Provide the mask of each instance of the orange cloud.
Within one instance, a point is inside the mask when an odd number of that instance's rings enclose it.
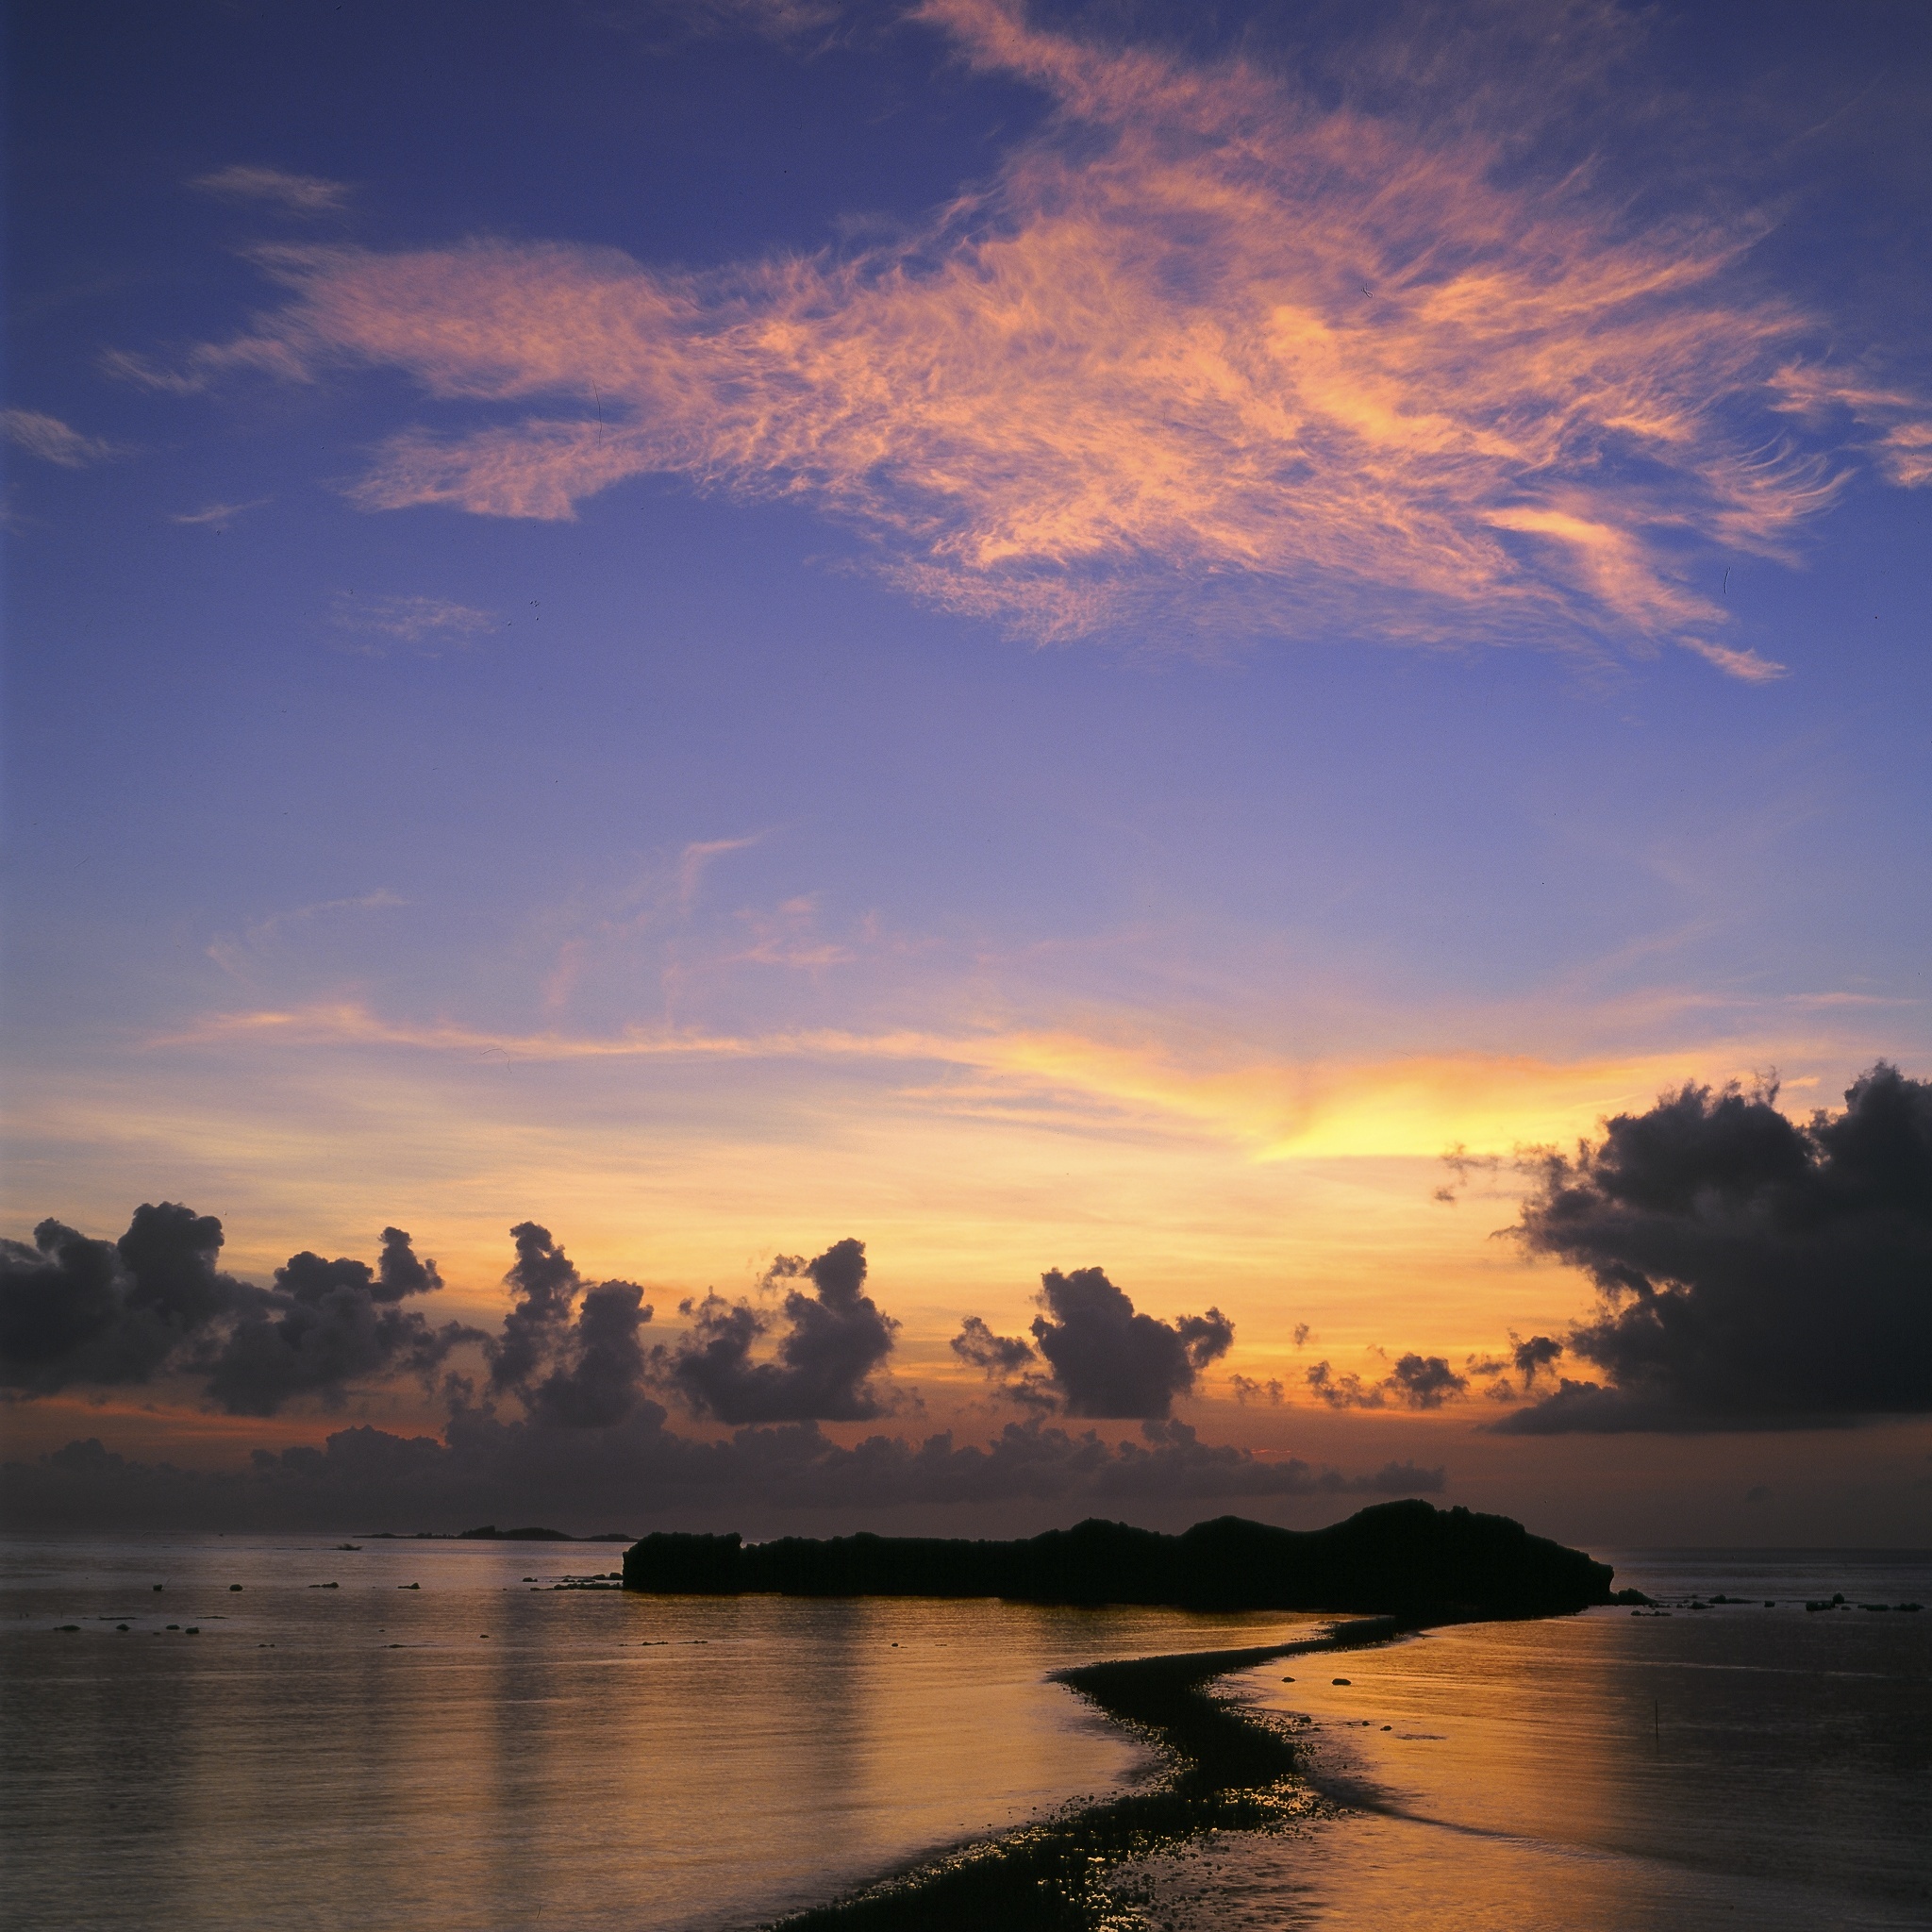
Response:
[[[1317,632],[1341,625],[1400,638],[1678,638],[1746,679],[1778,669],[1711,641],[1725,615],[1680,575],[1685,539],[1774,553],[1839,485],[1828,460],[1790,441],[1806,319],[1772,299],[1726,291],[1725,275],[1754,238],[1691,219],[1638,229],[1582,185],[1504,179],[1496,141],[1319,105],[1242,59],[1213,65],[1041,31],[1009,0],[928,0],[917,16],[950,34],[970,59],[1045,89],[1058,112],[983,192],[963,195],[911,237],[850,256],[767,259],[704,275],[656,271],[612,250],[495,242],[388,254],[350,248],[275,248],[259,258],[295,292],[251,335],[199,350],[183,372],[133,371],[184,388],[241,367],[304,381],[342,361],[405,369],[438,399],[541,409],[453,436],[414,428],[390,441],[353,494],[373,510],[441,503],[480,514],[561,520],[586,496],[642,472],[680,474],[708,491],[807,499],[884,541],[887,574],[921,597],[1048,639],[1125,621],[1177,640],[1202,620]],[[1932,463],[1919,425],[1891,424],[1874,456],[1892,481],[1921,481]]]
[[[1138,1027],[1102,1032],[996,1026],[953,1032],[912,1029],[869,1034],[826,1028],[741,1036],[636,1028],[612,1036],[503,1033],[444,1022],[424,1024],[385,1021],[358,1004],[212,1014],[186,1032],[156,1038],[152,1048],[211,1044],[397,1047],[527,1064],[625,1060],[872,1062],[895,1069],[894,1084],[941,1112],[1037,1113],[1098,1128],[1155,1124],[1235,1144],[1252,1158],[1432,1158],[1457,1142],[1499,1151],[1586,1131],[1605,1113],[1645,1105],[1692,1073],[1721,1078],[1749,1074],[1748,1056],[1673,1053],[1562,1060],[1475,1052],[1396,1055],[1374,1058],[1291,1060],[1224,1047],[1190,1054]]]

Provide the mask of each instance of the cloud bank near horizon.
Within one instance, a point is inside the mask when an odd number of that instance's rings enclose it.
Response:
[[[552,1522],[631,1532],[663,1524],[783,1522],[797,1513],[1027,1504],[1085,1511],[1322,1496],[1407,1496],[1441,1493],[1446,1472],[1403,1460],[1357,1474],[1203,1441],[1186,1423],[1144,1423],[1139,1440],[1109,1441],[1091,1429],[1076,1435],[1037,1420],[1009,1424],[986,1446],[958,1443],[948,1430],[916,1442],[881,1434],[843,1447],[808,1423],[741,1429],[723,1441],[705,1441],[670,1430],[663,1407],[645,1401],[620,1425],[587,1433],[462,1410],[442,1439],[400,1436],[364,1425],[333,1433],[322,1448],[257,1449],[246,1470],[208,1472],[127,1459],[89,1438],[4,1470],[0,1508],[12,1528],[455,1528],[487,1521]]]
[[[1484,95],[1484,125],[1388,87],[1374,108],[1324,102],[1250,58],[1210,61],[1038,28],[1012,0],[929,0],[915,12],[970,64],[1042,91],[1053,112],[986,185],[964,192],[913,231],[872,247],[676,273],[581,244],[489,240],[405,251],[277,245],[257,258],[292,294],[235,340],[203,345],[172,366],[120,355],[123,374],[188,391],[244,370],[306,384],[343,367],[400,369],[437,401],[472,409],[471,427],[408,429],[389,440],[351,494],[370,510],[444,505],[474,514],[556,520],[625,477],[664,473],[729,497],[800,500],[874,541],[884,575],[921,598],[1045,640],[1123,625],[1185,646],[1204,625],[1416,641],[1680,641],[1747,680],[1778,668],[1724,641],[1724,609],[1690,582],[1698,551],[1785,556],[1803,521],[1831,502],[1856,455],[1898,486],[1927,482],[1927,410],[1904,390],[1824,358],[1824,325],[1734,275],[1764,225],[1690,213],[1640,219],[1577,172],[1541,182],[1518,166],[1507,118],[1533,106]],[[1441,61],[1472,57],[1441,22]]]
[[[364,1522],[413,1526],[510,1517],[599,1516],[657,1523],[694,1511],[787,1512],[1016,1503],[1144,1507],[1213,1499],[1436,1493],[1445,1474],[1407,1461],[1358,1474],[1208,1442],[1167,1412],[1198,1366],[1226,1350],[1233,1327],[1215,1312],[1176,1328],[1140,1317],[1096,1269],[1047,1281],[1101,1282],[1128,1312],[1125,1324],[1059,1302],[1047,1340],[1073,1342],[1057,1363],[1073,1415],[1143,1416],[1138,1440],[1069,1433],[1039,1413],[978,1446],[940,1431],[916,1441],[877,1433],[850,1447],[824,1436],[820,1422],[865,1421],[917,1403],[917,1394],[879,1379],[900,1325],[866,1294],[864,1244],[846,1238],[814,1258],[779,1256],[759,1286],[779,1307],[709,1294],[680,1308],[691,1324],[678,1341],[646,1348],[641,1334],[655,1315],[636,1283],[586,1280],[547,1228],[527,1221],[511,1229],[510,1306],[497,1333],[427,1322],[401,1303],[442,1287],[435,1262],[416,1257],[407,1233],[387,1228],[377,1266],[300,1252],[262,1289],[220,1271],[221,1222],[170,1202],[142,1207],[117,1244],[44,1221],[34,1243],[0,1242],[0,1384],[18,1400],[59,1391],[152,1386],[167,1375],[203,1377],[203,1400],[228,1414],[275,1416],[303,1399],[338,1409],[352,1391],[410,1376],[439,1392],[448,1410],[441,1441],[363,1426],[333,1432],[323,1448],[256,1449],[245,1470],[207,1472],[127,1459],[89,1438],[6,1469],[7,1520],[22,1526],[299,1526]],[[738,1425],[724,1441],[680,1433],[653,1391],[678,1398],[696,1420]],[[1148,1336],[1181,1351],[1185,1374],[1148,1356]],[[463,1344],[478,1353],[482,1382],[449,1364]],[[1150,1367],[1165,1399],[1145,1400]]]
[[[1216,1308],[1166,1323],[1145,1314],[1098,1268],[1046,1274],[1030,1341],[968,1318],[954,1351],[1034,1411],[981,1443],[879,1433],[847,1446],[822,1430],[918,1405],[889,1374],[899,1324],[869,1294],[863,1244],[848,1237],[813,1257],[779,1257],[752,1298],[691,1301],[684,1335],[646,1347],[653,1312],[635,1282],[585,1280],[546,1227],[516,1225],[508,1309],[497,1333],[429,1322],[412,1304],[441,1289],[438,1267],[391,1226],[375,1264],[300,1251],[262,1288],[221,1270],[222,1224],[176,1203],[145,1204],[112,1243],[47,1220],[32,1242],[0,1241],[0,1385],[15,1399],[198,1377],[205,1403],[234,1416],[340,1407],[354,1391],[408,1378],[439,1392],[448,1416],[441,1439],[339,1429],[323,1449],[257,1450],[247,1470],[210,1474],[126,1460],[85,1440],[8,1470],[8,1507],[19,1524],[339,1524],[352,1518],[403,1527],[578,1511],[667,1523],[708,1510],[788,1512],[1013,1503],[1151,1507],[1219,1498],[1429,1492],[1445,1476],[1407,1461],[1356,1474],[1203,1441],[1170,1410],[1234,1343],[1234,1324]],[[1516,1231],[1526,1251],[1580,1268],[1598,1285],[1600,1307],[1565,1335],[1512,1335],[1507,1355],[1466,1360],[1404,1352],[1376,1382],[1317,1362],[1304,1376],[1313,1399],[1334,1409],[1441,1411],[1483,1383],[1484,1404],[1531,1402],[1489,1426],[1497,1434],[1757,1431],[1833,1427],[1932,1409],[1932,1085],[1880,1061],[1847,1091],[1843,1110],[1793,1121],[1764,1092],[1686,1086],[1641,1114],[1618,1114],[1574,1154],[1541,1153]],[[1120,1441],[1063,1425],[1071,1418],[1138,1419],[1139,1435]],[[668,1400],[733,1432],[723,1441],[672,1427]],[[1604,1383],[1556,1375],[1566,1354],[1604,1371]],[[1281,1386],[1236,1377],[1234,1397],[1281,1399]]]

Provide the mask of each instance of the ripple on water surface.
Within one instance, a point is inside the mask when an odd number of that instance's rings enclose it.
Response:
[[[42,1928],[409,1926],[413,1929],[742,1925],[830,1895],[929,1848],[1013,1824],[1075,1795],[1115,1789],[1145,1768],[1141,1749],[1045,1674],[1069,1662],[1292,1638],[1309,1620],[1131,1609],[1087,1611],[980,1602],[670,1599],[549,1587],[565,1575],[615,1570],[617,1546],[366,1541],[355,1552],[320,1538],[8,1545],[4,1575],[7,1693],[0,1718],[11,1792],[6,1827],[9,1902],[18,1923]]]
[[[1619,1577],[1679,1600],[1669,1617],[1601,1609],[1577,1618],[1450,1627],[1350,1657],[1345,1685],[1325,1670],[1261,1668],[1229,1685],[1265,1707],[1312,1718],[1314,1775],[1356,1812],[1288,1839],[1228,1838],[1140,1872],[1154,1924],[1222,1932],[1456,1927],[1457,1932],[1551,1927],[1565,1932],[1673,1932],[1744,1924],[1765,1932],[1932,1925],[1932,1613],[1863,1612],[1857,1602],[1932,1601],[1932,1572],[1921,1557],[1828,1555],[1807,1559],[1731,1555],[1619,1557]],[[1811,1615],[1803,1607],[1837,1592],[1855,1607]]]

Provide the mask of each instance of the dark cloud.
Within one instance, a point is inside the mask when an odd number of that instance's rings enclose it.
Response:
[[[10,1523],[40,1525],[448,1527],[492,1518],[629,1528],[680,1522],[756,1527],[807,1514],[989,1508],[1187,1510],[1219,1500],[1440,1492],[1444,1473],[1400,1462],[1355,1474],[1202,1441],[1187,1424],[1152,1416],[1125,1441],[1069,1431],[1038,1415],[982,1444],[876,1435],[847,1446],[822,1434],[818,1420],[864,1420],[886,1406],[871,1379],[891,1352],[895,1324],[869,1299],[862,1244],[841,1241],[812,1261],[781,1257],[767,1281],[791,1284],[776,1313],[708,1296],[683,1343],[645,1353],[639,1333],[651,1312],[629,1282],[586,1283],[547,1229],[529,1222],[513,1228],[512,1305],[496,1338],[429,1324],[407,1303],[441,1286],[434,1263],[415,1256],[407,1233],[388,1228],[377,1264],[298,1253],[264,1290],[219,1275],[220,1224],[171,1207],[142,1209],[125,1244],[111,1247],[48,1223],[34,1249],[9,1244],[7,1312],[23,1374],[75,1379],[137,1358],[88,1347],[119,1337],[138,1314],[158,1332],[137,1359],[142,1374],[183,1350],[211,1375],[210,1390],[231,1408],[267,1414],[300,1393],[330,1400],[354,1381],[383,1374],[432,1375],[458,1339],[482,1341],[490,1374],[479,1399],[461,1376],[443,1375],[452,1408],[441,1436],[405,1438],[367,1426],[338,1431],[320,1448],[258,1449],[245,1471],[202,1472],[127,1460],[91,1440],[7,1469],[1,1491]],[[1161,1339],[1169,1391],[1226,1348],[1232,1330],[1220,1314],[1149,1323],[1096,1270],[1045,1277],[1040,1329],[1081,1344],[1055,1369],[1075,1378],[1090,1369],[1096,1307],[1135,1342],[1150,1329]],[[710,1415],[741,1425],[722,1441],[681,1435],[641,1385],[657,1374]],[[969,1323],[961,1356],[1023,1375],[1033,1346],[998,1336]],[[32,1322],[51,1304],[68,1323],[53,1341],[35,1341]],[[783,1317],[771,1356],[754,1359],[753,1347]]]
[[[1438,1408],[1447,1400],[1467,1392],[1467,1380],[1454,1372],[1443,1357],[1406,1354],[1397,1360],[1385,1383],[1407,1406],[1421,1409]]]
[[[91,1239],[51,1218],[36,1226],[33,1245],[0,1240],[0,1385],[35,1394],[50,1394],[72,1385],[124,1386],[149,1382],[185,1349],[203,1341],[217,1324],[260,1301],[261,1292],[222,1273],[216,1264],[224,1238],[220,1222],[175,1203],[142,1204],[117,1243]]]
[[[1534,1336],[1525,1341],[1510,1330],[1511,1354],[1507,1357],[1468,1356],[1464,1362],[1470,1376],[1485,1379],[1484,1399],[1504,1404],[1515,1404],[1533,1389],[1539,1375],[1564,1354],[1563,1344],[1549,1337]],[[1512,1366],[1524,1378],[1521,1391],[1509,1375]]]
[[[371,1290],[372,1299],[388,1305],[406,1299],[408,1295],[441,1289],[443,1285],[433,1259],[420,1258],[414,1254],[409,1234],[393,1226],[382,1229],[382,1246],[374,1285]]]
[[[1596,1383],[1559,1377],[1556,1391],[1532,1407],[1519,1410],[1490,1426],[1499,1433],[1522,1434],[1596,1433],[1629,1433],[1696,1429],[1728,1424],[1703,1423],[1678,1407],[1633,1400],[1625,1393]]]
[[[1075,1434],[1038,1419],[1009,1425],[987,1446],[957,1444],[948,1432],[915,1442],[881,1435],[841,1447],[810,1424],[742,1428],[723,1441],[701,1441],[669,1430],[663,1407],[644,1398],[614,1427],[572,1433],[469,1407],[453,1416],[442,1441],[360,1427],[335,1432],[324,1446],[256,1451],[246,1470],[214,1473],[127,1460],[91,1439],[0,1472],[7,1525],[379,1528],[458,1527],[478,1521],[554,1521],[574,1528],[634,1530],[682,1523],[759,1531],[808,1519],[860,1522],[882,1508],[925,1510],[936,1528],[950,1510],[997,1505],[1009,1520],[1026,1505],[1056,1519],[1097,1507],[1144,1516],[1191,1516],[1211,1504],[1299,1497],[1440,1494],[1445,1473],[1403,1461],[1356,1474],[1200,1441],[1192,1428],[1176,1421],[1144,1423],[1138,1440],[1108,1441],[1091,1430]]]
[[[1551,1337],[1534,1336],[1526,1340],[1517,1337],[1512,1331],[1510,1339],[1513,1345],[1512,1359],[1523,1379],[1525,1391],[1533,1386],[1540,1372],[1552,1366],[1564,1353],[1563,1344]]]
[[[458,1343],[484,1339],[479,1331],[453,1323],[433,1329],[422,1313],[397,1306],[407,1297],[441,1288],[434,1262],[415,1257],[408,1233],[392,1227],[383,1230],[383,1251],[375,1270],[359,1261],[300,1252],[275,1272],[274,1287],[234,1318],[221,1341],[197,1356],[194,1366],[208,1372],[207,1393],[229,1413],[269,1416],[301,1396],[314,1396],[329,1407],[340,1407],[351,1386],[408,1374],[428,1381]]]
[[[981,1445],[939,1433],[916,1441],[879,1434],[848,1445],[823,1435],[818,1420],[864,1420],[886,1407],[871,1378],[891,1352],[896,1324],[866,1296],[863,1245],[844,1240],[811,1261],[781,1257],[767,1280],[791,1284],[776,1313],[708,1296],[682,1344],[645,1352],[639,1332],[652,1313],[630,1282],[586,1283],[548,1230],[531,1222],[516,1226],[511,1305],[499,1336],[429,1324],[408,1303],[442,1285],[402,1230],[386,1229],[376,1264],[302,1251],[263,1290],[220,1274],[221,1224],[167,1204],[142,1208],[121,1244],[93,1241],[54,1223],[0,1251],[9,1376],[26,1391],[197,1366],[230,1410],[268,1414],[300,1395],[336,1401],[353,1383],[387,1374],[434,1376],[458,1341],[480,1341],[490,1373],[482,1391],[444,1370],[450,1410],[441,1437],[401,1437],[368,1426],[336,1431],[321,1448],[258,1449],[243,1471],[197,1471],[125,1459],[92,1439],[5,1469],[0,1493],[8,1523],[42,1527],[451,1527],[480,1520],[561,1521],[582,1528],[726,1522],[750,1529],[841,1513],[854,1527],[880,1509],[946,1512],[1030,1508],[1049,1520],[1096,1507],[1155,1516],[1244,1499],[1439,1493],[1444,1472],[1402,1462],[1357,1474],[1202,1441],[1189,1424],[1154,1415],[1124,1441],[1031,1418]],[[1092,1344],[1110,1318],[1134,1348],[1150,1329],[1160,1338],[1169,1393],[1227,1349],[1233,1329],[1217,1311],[1163,1324],[1139,1316],[1098,1270],[1045,1277],[1036,1334],[1076,1345],[1036,1381],[1073,1397],[1082,1374],[1118,1360]],[[708,1415],[741,1424],[722,1441],[679,1434],[641,1385],[654,1375],[685,1391]],[[974,1323],[961,1336],[964,1357],[1024,1375],[1035,1349]],[[782,1314],[785,1327],[767,1359],[751,1352]]]
[[[1385,1378],[1367,1384],[1356,1373],[1335,1375],[1327,1359],[1318,1362],[1306,1372],[1305,1381],[1316,1397],[1332,1408],[1384,1408],[1392,1403],[1416,1409],[1439,1409],[1445,1401],[1466,1394],[1468,1378],[1457,1374],[1443,1357],[1408,1353],[1400,1357]]]
[[[960,1333],[951,1340],[950,1348],[964,1360],[992,1376],[1003,1377],[1018,1374],[1038,1359],[1032,1347],[1024,1338],[998,1336],[979,1316],[970,1316],[964,1320]]]
[[[638,1286],[616,1279],[587,1285],[547,1228],[527,1221],[510,1229],[516,1258],[505,1280],[517,1297],[499,1336],[487,1341],[491,1394],[513,1393],[537,1424],[570,1430],[607,1427],[621,1421],[637,1405],[648,1364],[639,1331],[654,1315]]]
[[[1128,1296],[1097,1267],[1042,1274],[1038,1315],[1030,1325],[1037,1350],[1019,1338],[997,1337],[979,1317],[970,1317],[952,1344],[954,1351],[1001,1382],[1004,1395],[1040,1407],[1056,1406],[1071,1416],[1097,1419],[1157,1419],[1168,1416],[1174,1397],[1191,1392],[1200,1371],[1226,1353],[1233,1341],[1233,1324],[1216,1308],[1166,1323],[1135,1310]],[[1024,1363],[1044,1359],[1045,1375],[1021,1374]]]
[[[981,1317],[969,1316],[950,1343],[953,1352],[983,1373],[996,1387],[997,1396],[1042,1413],[1056,1412],[1062,1405],[1050,1374],[1039,1373],[1040,1357],[1026,1338],[997,1335]]]
[[[1598,1143],[1541,1157],[1518,1232],[1528,1248],[1586,1270],[1601,1292],[1597,1314],[1570,1334],[1567,1348],[1606,1373],[1609,1386],[1563,1378],[1553,1395],[1495,1425],[1508,1433],[1824,1426],[1872,1415],[1932,1410],[1932,1087],[1880,1062],[1846,1091],[1844,1111],[1797,1124],[1776,1110],[1774,1091],[1753,1094],[1688,1085],[1643,1114],[1609,1120]]]
[[[780,1256],[766,1275],[768,1287],[781,1280],[810,1281],[813,1292],[793,1286],[781,1302],[786,1328],[770,1358],[755,1358],[753,1350],[773,1325],[774,1317],[746,1300],[731,1303],[713,1293],[682,1308],[693,1322],[691,1334],[661,1357],[663,1374],[697,1414],[729,1424],[869,1420],[887,1412],[888,1399],[871,1379],[891,1351],[898,1322],[882,1313],[863,1290],[867,1268],[863,1242],[848,1237],[812,1260]]]
[[[1387,1391],[1378,1384],[1364,1384],[1359,1375],[1351,1373],[1336,1376],[1328,1360],[1323,1359],[1307,1370],[1304,1378],[1312,1394],[1332,1408],[1379,1408],[1387,1406]]]
[[[1264,1382],[1237,1374],[1230,1376],[1230,1386],[1238,1405],[1245,1406],[1251,1402],[1264,1403],[1270,1406],[1281,1406],[1285,1400],[1284,1385],[1277,1378],[1271,1378]]]
[[[490,1351],[491,1392],[519,1392],[527,1388],[566,1340],[575,1297],[584,1286],[575,1267],[547,1229],[526,1221],[510,1229],[517,1258],[504,1279],[517,1298]]]
[[[455,1324],[437,1329],[401,1302],[441,1287],[433,1263],[415,1257],[406,1232],[386,1228],[377,1265],[300,1252],[279,1270],[267,1290],[221,1272],[222,1223],[177,1203],[142,1205],[117,1243],[91,1239],[51,1219],[39,1224],[33,1246],[0,1241],[0,1381],[30,1394],[49,1394],[71,1386],[114,1387],[146,1383],[166,1373],[203,1374],[207,1396],[230,1413],[268,1416],[301,1395],[339,1407],[352,1384],[407,1374],[428,1376],[458,1342],[482,1337]]]

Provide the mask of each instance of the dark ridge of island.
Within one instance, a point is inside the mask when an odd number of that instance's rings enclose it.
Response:
[[[627,1534],[616,1532],[602,1533],[590,1537],[579,1537],[554,1528],[540,1526],[502,1529],[491,1524],[460,1532],[452,1540],[472,1541],[525,1541],[626,1542],[632,1541]]]
[[[1405,1500],[1374,1506],[1324,1529],[1300,1533],[1226,1515],[1172,1536],[1095,1518],[1026,1540],[1007,1541],[882,1537],[865,1533],[825,1540],[789,1538],[746,1546],[739,1535],[653,1533],[626,1549],[622,1571],[625,1590],[672,1594],[987,1597],[1067,1605],[1133,1604],[1208,1610],[1277,1609],[1385,1614],[1411,1624],[1566,1613],[1612,1601],[1610,1566],[1527,1531],[1512,1519]]]

